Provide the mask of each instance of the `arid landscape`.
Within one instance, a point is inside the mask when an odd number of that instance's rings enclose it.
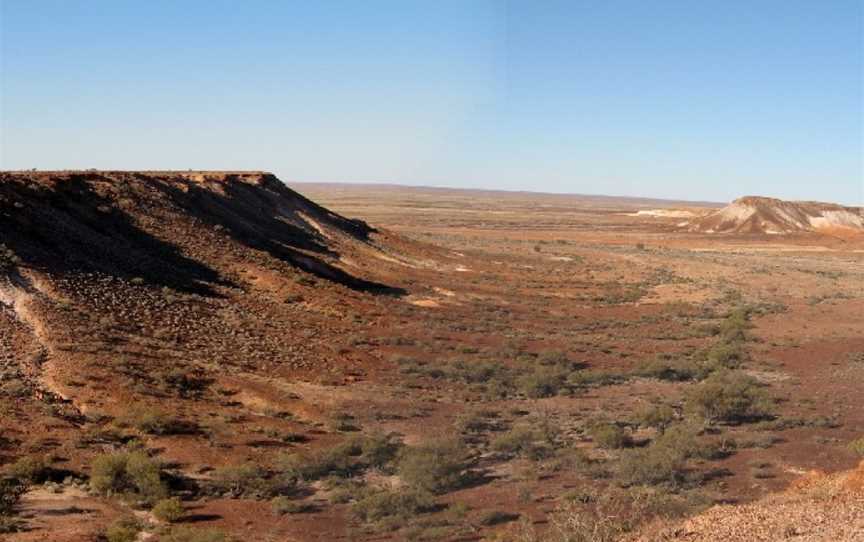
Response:
[[[413,541],[581,542],[648,541],[864,540],[864,408],[864,221],[861,209],[748,197],[732,204],[376,185],[290,183],[261,172],[116,172],[112,171],[0,172],[0,539],[11,542]]]

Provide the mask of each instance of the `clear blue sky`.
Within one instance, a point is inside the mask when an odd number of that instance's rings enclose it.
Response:
[[[0,168],[267,169],[288,181],[356,181],[720,200],[751,194],[860,203],[864,200],[862,73],[862,0],[590,1],[261,1],[1,0],[2,55]]]

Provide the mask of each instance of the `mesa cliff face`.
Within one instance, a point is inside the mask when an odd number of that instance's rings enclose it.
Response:
[[[256,172],[23,172],[0,174],[0,225],[4,247],[25,265],[57,275],[85,272],[102,272],[125,279],[137,278],[146,282],[188,290],[203,290],[220,281],[219,272],[193,257],[196,253],[222,245],[229,252],[241,250],[238,245],[268,254],[299,269],[356,289],[384,288],[354,276],[337,265],[339,254],[367,241],[373,229],[361,221],[347,219],[318,205],[290,189],[270,173]]]
[[[829,203],[788,201],[772,198],[752,196],[746,196],[735,200],[728,206],[687,223],[686,227],[692,231],[707,233],[736,233],[781,234],[802,232],[842,230],[859,231],[864,232],[864,209],[856,207],[847,207]]]

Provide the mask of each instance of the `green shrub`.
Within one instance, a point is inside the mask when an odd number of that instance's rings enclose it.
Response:
[[[45,482],[50,477],[51,471],[50,465],[46,459],[42,456],[25,456],[20,458],[13,464],[6,468],[6,474],[11,477],[16,478],[24,482],[36,484]]]
[[[393,435],[385,434],[373,434],[363,438],[360,442],[361,460],[366,466],[381,469],[386,469],[390,463],[394,461],[402,447],[401,442],[397,441]]]
[[[467,480],[467,451],[462,442],[458,440],[441,440],[403,449],[398,466],[398,473],[400,477],[407,485],[415,490],[428,492],[436,494],[455,489],[463,485]]]
[[[513,454],[525,454],[536,457],[538,454],[538,448],[543,446],[537,443],[542,437],[537,429],[524,424],[515,426],[511,430],[496,437],[491,443],[492,448],[496,451]]]
[[[142,527],[139,521],[133,517],[124,517],[111,524],[107,529],[105,535],[107,542],[136,542],[138,535],[142,530]]]
[[[729,371],[721,371],[712,375],[696,387],[688,394],[687,403],[688,411],[710,421],[733,422],[750,421],[767,417],[771,414],[771,403],[765,391],[755,379],[741,372]]]
[[[181,518],[184,512],[184,508],[180,499],[176,497],[163,499],[157,502],[151,511],[154,517],[159,520],[165,522],[173,522]]]
[[[864,456],[864,437],[863,437],[849,443],[848,448],[853,452],[860,456]]]
[[[599,447],[607,449],[618,449],[623,448],[629,445],[631,441],[625,430],[616,424],[612,423],[597,423],[588,427],[588,432],[592,439]]]
[[[676,420],[677,416],[675,411],[671,406],[664,404],[651,406],[639,415],[639,420],[640,424],[657,429],[661,433]]]
[[[309,512],[314,510],[314,506],[310,504],[296,501],[284,496],[279,496],[274,498],[270,501],[273,512],[278,515],[293,514]]]
[[[685,457],[678,451],[673,448],[652,444],[644,448],[631,450],[622,456],[619,466],[619,479],[625,485],[658,484],[664,483],[674,485],[680,484],[684,480],[685,470]]]
[[[186,423],[169,415],[163,411],[157,408],[139,404],[131,407],[127,414],[118,419],[118,424],[122,427],[133,427],[144,433],[155,435],[163,435],[178,434],[186,432],[188,428]]]
[[[708,376],[713,369],[709,364],[701,362],[696,359],[688,357],[669,359],[661,357],[642,363],[635,369],[634,374],[647,378],[676,382],[699,380],[703,379]]]
[[[249,463],[235,466],[223,467],[215,470],[212,475],[212,486],[217,493],[235,498],[242,497],[250,497],[257,498],[269,496],[274,493],[276,489],[270,479],[267,471],[258,465]]]
[[[486,511],[478,519],[478,524],[485,526],[493,526],[517,520],[520,517],[519,514],[511,513],[500,511]]]
[[[21,497],[26,490],[26,485],[20,479],[12,478],[0,478],[0,516],[11,516],[14,512],[15,508],[19,502]]]
[[[744,361],[745,354],[740,342],[720,341],[706,351],[705,354],[707,365],[714,370],[725,368],[729,369],[736,368]]]
[[[533,398],[542,398],[551,397],[557,395],[565,383],[567,374],[560,369],[541,366],[537,366],[535,370],[518,378],[518,387],[521,392],[528,397]]]
[[[162,480],[161,465],[147,456],[144,452],[136,451],[102,455],[96,458],[91,465],[91,476],[90,483],[93,490],[103,494],[115,494],[137,499],[147,504],[152,504],[167,496],[167,486]]]
[[[722,338],[728,341],[747,341],[747,336],[746,331],[751,327],[749,309],[747,308],[738,308],[729,313],[720,324],[720,334]]]
[[[434,506],[434,499],[427,493],[421,491],[411,490],[394,491],[388,490],[377,490],[370,492],[358,500],[352,507],[352,512],[360,519],[367,522],[373,522],[388,518],[397,518],[407,520],[421,513],[432,510]]]
[[[364,452],[358,440],[351,439],[333,447],[309,452],[291,454],[281,457],[278,462],[280,471],[286,476],[305,481],[313,481],[329,475],[346,477],[360,469],[359,458]]]

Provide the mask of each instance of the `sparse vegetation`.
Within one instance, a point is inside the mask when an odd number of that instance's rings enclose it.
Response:
[[[165,522],[172,522],[176,521],[182,517],[184,512],[184,508],[180,499],[176,497],[172,497],[170,498],[162,499],[155,504],[151,511],[154,517],[159,520]]]
[[[135,542],[139,534],[143,529],[141,523],[135,517],[129,516],[120,519],[111,524],[106,530],[105,535],[107,542]]]
[[[431,442],[415,447],[406,447],[399,458],[398,473],[401,479],[412,489],[436,494],[443,493],[460,487],[468,481],[469,477],[466,471],[468,466],[467,459],[468,452],[461,441],[452,439]]]
[[[90,484],[93,490],[102,494],[122,496],[139,501],[145,504],[152,504],[167,496],[167,487],[162,478],[161,467],[159,463],[140,451],[120,452],[98,456],[91,465],[91,473]]]
[[[862,457],[864,457],[864,437],[863,437],[849,443],[848,448],[853,452]]]
[[[628,435],[624,429],[618,425],[613,423],[596,423],[588,427],[588,432],[592,439],[598,447],[609,449],[618,449],[623,448],[629,445],[631,441]]]
[[[363,521],[372,522],[379,521],[386,518],[398,518],[404,520],[409,520],[419,514],[432,510],[434,506],[434,500],[431,495],[423,491],[409,489],[407,490],[374,490],[368,491],[356,501],[352,507],[353,513]]]
[[[711,422],[741,422],[761,419],[771,415],[772,409],[770,399],[761,385],[753,378],[741,372],[731,371],[723,371],[713,375],[694,388],[688,393],[687,408],[689,412]]]

